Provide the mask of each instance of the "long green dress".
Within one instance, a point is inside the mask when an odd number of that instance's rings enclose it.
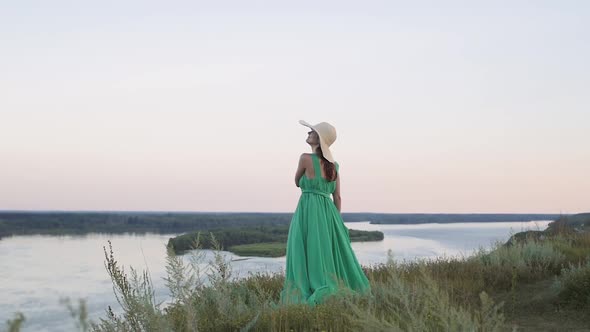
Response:
[[[312,158],[316,177],[309,179],[304,173],[299,182],[302,193],[290,224],[286,253],[286,270],[285,281],[280,296],[280,302],[284,304],[305,303],[313,306],[322,302],[326,297],[343,289],[365,292],[370,292],[370,285],[351,247],[349,233],[340,214],[330,196],[335,191],[336,181],[329,182],[321,176],[319,156],[312,154]],[[340,167],[335,163],[337,173]]]

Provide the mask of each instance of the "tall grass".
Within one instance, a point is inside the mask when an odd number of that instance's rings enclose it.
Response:
[[[496,329],[504,322],[500,309],[502,305],[495,305],[485,293],[481,293],[481,302],[477,307],[471,308],[463,307],[453,302],[448,292],[438,285],[428,274],[426,270],[422,270],[420,277],[412,283],[406,281],[401,277],[402,269],[390,259],[381,276],[381,281],[371,280],[372,293],[367,295],[353,292],[343,292],[328,298],[324,303],[312,307],[305,305],[293,305],[283,306],[277,305],[278,295],[282,287],[284,279],[283,274],[256,274],[242,280],[205,288],[196,294],[187,308],[186,303],[178,303],[166,309],[170,316],[175,322],[175,330],[182,331],[193,329],[204,330],[301,331],[319,330],[324,331],[396,330],[405,331],[453,331],[470,330],[491,331]],[[204,318],[195,325],[186,324],[185,313],[187,309],[196,312],[196,316]]]
[[[284,274],[252,274],[241,280],[231,279],[231,267],[227,260],[218,252],[210,263],[211,268],[208,273],[209,284],[203,284],[195,267],[200,264],[185,265],[182,259],[170,252],[167,263],[168,276],[166,280],[172,299],[168,307],[162,308],[153,302],[151,284],[145,274],[139,278],[132,268],[130,278],[125,276],[121,268],[117,267],[111,249],[105,250],[106,266],[111,276],[123,313],[117,316],[109,309],[109,315],[98,324],[93,325],[94,331],[166,330],[177,331],[319,331],[397,330],[402,331],[495,331],[503,324],[504,318],[501,312],[501,305],[495,305],[485,292],[480,293],[478,305],[464,306],[453,300],[450,292],[433,279],[426,263],[418,263],[416,278],[411,279],[407,277],[408,266],[395,263],[390,255],[388,262],[379,266],[364,268],[372,284],[372,293],[366,294],[344,291],[327,298],[325,302],[313,307],[306,305],[280,305],[278,299],[284,280]],[[190,263],[199,263],[198,259]]]
[[[560,276],[555,281],[554,286],[557,290],[560,304],[588,309],[590,309],[590,259],[583,264],[573,265],[573,264],[563,269]]]
[[[6,331],[13,332],[17,332],[19,331],[26,320],[25,316],[21,313],[19,312],[14,314],[14,318],[6,321]]]

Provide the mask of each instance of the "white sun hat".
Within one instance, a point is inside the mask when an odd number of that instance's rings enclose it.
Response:
[[[322,122],[315,125],[312,125],[303,120],[300,120],[299,123],[312,129],[318,134],[320,142],[320,146],[322,151],[323,156],[329,161],[333,163],[335,161],[329,147],[333,144],[337,137],[335,128],[327,122]]]

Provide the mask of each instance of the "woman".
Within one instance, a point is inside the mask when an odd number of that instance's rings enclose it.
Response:
[[[313,153],[301,155],[295,176],[295,185],[303,190],[291,221],[287,242],[285,283],[280,295],[281,303],[305,303],[313,306],[323,301],[328,295],[336,293],[340,287],[361,291],[370,291],[370,285],[351,248],[349,234],[340,213],[341,206],[339,166],[335,161],[329,148],[336,139],[336,132],[333,126],[325,122],[315,125],[311,125],[304,121],[300,121],[301,124],[310,128],[306,142],[311,146]],[[332,194],[333,200],[329,199]]]

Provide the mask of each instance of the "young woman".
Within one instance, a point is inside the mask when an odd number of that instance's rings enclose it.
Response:
[[[312,126],[303,120],[301,124],[310,128],[306,142],[312,147],[312,153],[305,153],[300,156],[294,182],[302,191],[298,204],[291,221],[287,242],[285,282],[279,298],[282,304],[303,303],[314,305],[320,303],[329,295],[333,294],[343,287],[357,291],[370,291],[370,285],[351,247],[348,230],[344,225],[340,212],[341,206],[339,166],[335,161],[329,148],[336,140],[336,129],[328,123],[324,122]]]

